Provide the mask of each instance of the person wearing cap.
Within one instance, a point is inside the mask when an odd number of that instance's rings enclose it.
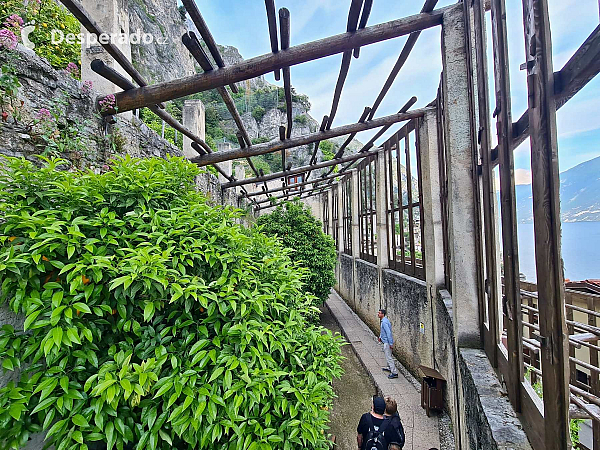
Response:
[[[357,439],[358,449],[363,450],[368,438],[370,432],[382,432],[386,442],[399,442],[400,438],[394,427],[390,426],[389,419],[384,418],[384,416],[386,405],[384,398],[376,396],[373,396],[372,410],[362,415],[357,428]]]
[[[383,349],[388,366],[381,369],[390,372],[388,376],[389,379],[398,378],[398,374],[392,354],[392,350],[394,342],[392,332],[390,320],[386,316],[386,309],[380,309],[378,313],[378,317],[381,321],[380,330],[379,342],[383,344]]]

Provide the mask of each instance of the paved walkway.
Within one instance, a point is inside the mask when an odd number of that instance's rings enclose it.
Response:
[[[398,409],[406,435],[406,443],[403,450],[428,450],[432,448],[440,449],[439,429],[437,416],[428,417],[420,405],[420,393],[416,386],[403,373],[412,378],[397,360],[396,364],[399,368],[399,378],[391,380],[387,378],[387,372],[381,371],[386,365],[385,357],[376,337],[368,327],[335,292],[332,292],[326,304],[339,324],[344,335],[384,396],[388,395],[394,397],[398,404]]]

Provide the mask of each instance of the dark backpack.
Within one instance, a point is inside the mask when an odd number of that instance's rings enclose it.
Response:
[[[399,445],[402,449],[405,443],[405,435],[403,427],[399,416],[396,412],[390,419],[390,426],[391,426],[396,429],[397,433],[398,434],[400,438],[400,442],[390,442],[389,444],[393,443]]]
[[[384,433],[387,427],[390,423],[390,419],[384,419],[380,427],[376,430],[372,420],[371,413],[368,416],[368,421],[369,429],[364,447],[364,450],[387,450],[388,446],[385,438]]]

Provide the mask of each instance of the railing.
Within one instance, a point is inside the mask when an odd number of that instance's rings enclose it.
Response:
[[[376,168],[377,154],[364,159],[358,166],[359,194],[359,215],[360,249],[360,258],[373,263],[377,263],[376,228]]]
[[[352,255],[352,175],[348,174],[341,180],[342,192],[342,214],[343,234],[342,238],[343,242],[343,254]]]
[[[385,152],[387,206],[386,210],[388,239],[389,267],[398,271],[425,280],[424,263],[424,249],[422,245],[423,229],[423,222],[421,176],[418,131],[419,119],[412,119],[388,140],[383,145]]]

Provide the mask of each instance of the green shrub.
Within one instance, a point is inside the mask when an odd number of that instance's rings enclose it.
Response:
[[[302,271],[293,264],[277,240],[235,224],[239,214],[230,208],[209,207],[193,187],[198,168],[181,158],[140,160],[128,158],[116,158],[109,171],[100,175],[74,170],[63,160],[48,160],[42,169],[23,159],[6,159],[0,170],[0,255],[1,303],[7,303],[11,310],[24,316],[23,330],[5,325],[0,332],[0,360],[5,371],[14,371],[14,380],[0,390],[0,448],[22,448],[31,433],[46,430],[48,443],[60,450],[69,448],[146,449],[256,449],[329,448],[326,432],[332,391],[330,380],[340,374],[340,338],[306,322],[312,297],[302,292]]]
[[[322,224],[313,216],[308,208],[298,201],[286,202],[276,208],[274,212],[258,217],[257,222],[263,232],[270,235],[277,235],[286,247],[292,249],[291,258],[302,266],[308,268],[309,272],[306,281],[306,288],[316,296],[319,303],[323,303],[327,300],[331,288],[335,283],[334,269],[336,261],[336,253],[334,241],[330,236],[324,234],[322,230]]]
[[[256,106],[252,111],[252,117],[258,122],[260,122],[266,113],[266,109],[261,106]]]
[[[295,117],[294,117],[293,121],[302,125],[306,125],[308,123],[308,119],[306,115],[302,114]]]
[[[325,140],[320,142],[319,149],[321,150],[322,156],[322,160],[324,161],[328,161],[333,159],[335,155],[334,150],[334,145],[331,141],[327,140]]]

